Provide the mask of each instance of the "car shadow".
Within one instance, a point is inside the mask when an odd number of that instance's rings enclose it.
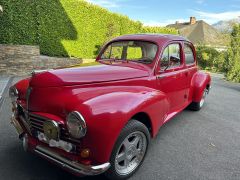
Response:
[[[5,147],[3,151],[6,155],[1,157],[2,162],[6,161],[14,163],[10,165],[14,167],[14,168],[21,172],[21,174],[27,174],[30,179],[33,180],[80,180],[78,179],[85,180],[95,180],[100,179],[104,180],[106,179],[103,175],[83,177],[79,177],[67,172],[60,167],[57,166],[32,153],[28,152],[24,152],[23,148],[22,147],[21,142],[17,143],[17,142],[13,145],[9,145]],[[12,178],[15,179],[15,176],[19,176],[16,174],[11,174]],[[10,155],[14,154],[14,156]]]

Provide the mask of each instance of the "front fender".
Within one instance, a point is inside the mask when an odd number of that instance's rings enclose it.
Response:
[[[14,85],[17,89],[19,94],[19,99],[20,99],[24,100],[26,96],[27,89],[29,86],[29,84],[30,78],[26,78],[26,79],[21,80]]]
[[[95,89],[95,94],[101,94],[91,98],[76,106],[75,109],[82,113],[86,120],[88,130],[87,134],[83,139],[83,146],[89,148],[92,152],[91,156],[95,163],[103,163],[109,161],[112,150],[117,139],[120,133],[123,128],[127,123],[136,113],[141,112],[145,112],[149,116],[151,120],[152,130],[152,136],[156,135],[159,128],[162,124],[168,109],[168,105],[165,94],[157,90],[145,87],[120,87],[108,87],[107,90],[103,88],[99,88]],[[101,91],[106,91],[105,93],[101,93]],[[78,94],[79,98],[80,98],[81,94]]]
[[[200,72],[195,73],[193,77],[191,82],[192,96],[192,101],[195,102],[199,102],[201,100],[204,90],[206,87],[211,85],[211,77],[209,73],[202,72],[198,71]]]

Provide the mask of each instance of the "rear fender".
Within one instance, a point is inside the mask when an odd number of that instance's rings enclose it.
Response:
[[[192,101],[195,102],[199,102],[201,100],[204,90],[207,86],[210,86],[211,82],[211,78],[209,73],[200,72],[200,71],[196,73],[195,74],[192,79],[191,83],[192,97]]]

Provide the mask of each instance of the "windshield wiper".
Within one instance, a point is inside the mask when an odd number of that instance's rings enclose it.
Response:
[[[148,64],[152,62],[152,59],[141,59],[139,60],[130,60],[132,61],[141,63]]]

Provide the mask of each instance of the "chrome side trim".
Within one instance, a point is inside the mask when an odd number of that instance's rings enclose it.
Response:
[[[96,175],[100,174],[104,172],[110,167],[110,163],[108,162],[100,165],[94,166],[88,165],[84,165],[74,161],[69,160],[61,156],[54,152],[49,148],[39,145],[40,146],[36,146],[35,150],[33,151],[37,154],[55,163],[55,164],[59,165],[63,168],[79,175]]]

